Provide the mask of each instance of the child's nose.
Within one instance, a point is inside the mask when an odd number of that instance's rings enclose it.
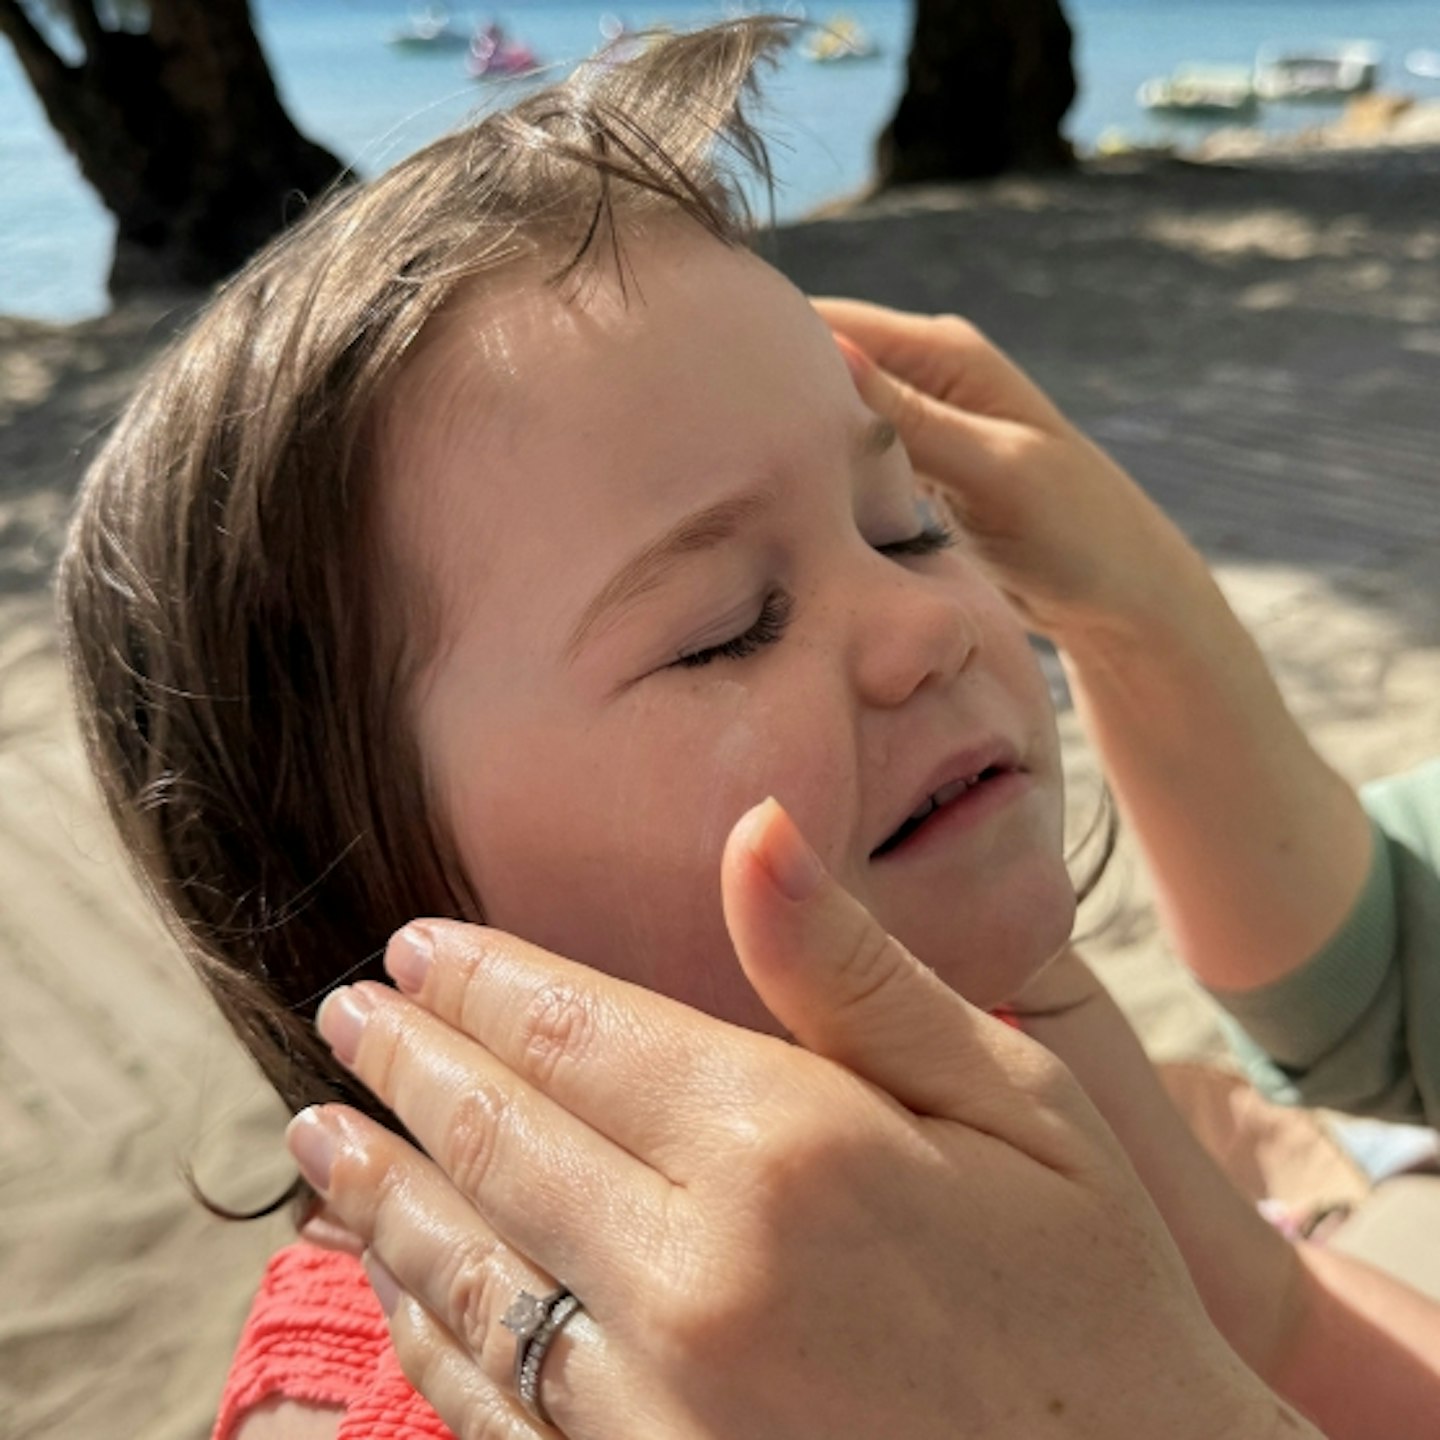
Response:
[[[881,707],[899,706],[929,683],[942,684],[957,677],[973,659],[980,639],[974,617],[951,587],[938,584],[934,579],[908,572],[887,561],[885,570],[869,585],[857,588],[852,598],[854,661],[857,687],[866,703]]]

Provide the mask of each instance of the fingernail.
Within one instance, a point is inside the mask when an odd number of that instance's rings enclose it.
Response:
[[[414,995],[422,991],[433,960],[434,944],[430,933],[423,927],[412,924],[404,927],[391,938],[385,957],[385,967],[401,991]]]
[[[771,797],[745,816],[745,842],[758,862],[767,872],[778,889],[791,901],[798,902],[809,898],[818,888],[825,872],[822,862],[778,802]]]
[[[350,1255],[358,1259],[363,1255],[364,1241],[353,1232],[322,1215],[308,1220],[300,1228],[301,1238],[319,1248]]]
[[[367,1250],[361,1260],[372,1288],[383,1311],[387,1318],[393,1314],[401,1294],[401,1288],[395,1276]]]
[[[832,332],[837,346],[851,373],[852,378],[857,385],[875,368],[874,363],[862,349],[847,337],[837,332]]]
[[[316,1020],[317,1029],[342,1064],[354,1066],[365,1025],[374,1007],[374,1001],[364,992],[351,987],[344,987],[332,992],[321,1005]]]
[[[336,1146],[336,1136],[324,1119],[318,1107],[313,1106],[297,1114],[288,1125],[285,1135],[285,1141],[302,1174],[314,1190],[323,1195],[328,1193]]]

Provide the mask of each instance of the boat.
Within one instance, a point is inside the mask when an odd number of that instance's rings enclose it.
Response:
[[[838,15],[829,21],[813,30],[802,45],[802,54],[810,61],[823,64],[841,63],[877,59],[881,53],[881,48],[853,17]]]
[[[1273,46],[1262,47],[1255,59],[1255,88],[1261,99],[1270,102],[1339,102],[1374,90],[1379,77],[1381,54],[1379,47],[1368,42],[1351,41],[1304,51],[1285,51]]]
[[[1177,68],[1171,76],[1148,80],[1138,89],[1137,100],[1144,109],[1159,115],[1208,120],[1245,120],[1254,116],[1260,106],[1250,70],[1243,67],[1190,64]]]
[[[1418,49],[1407,54],[1404,64],[1407,72],[1419,78],[1430,79],[1440,79],[1440,50],[1426,49]]]
[[[532,48],[523,42],[509,39],[499,24],[492,22],[477,29],[470,42],[466,68],[475,79],[504,78],[532,73],[540,68],[540,60]]]
[[[427,6],[411,10],[407,26],[390,34],[387,43],[392,47],[412,53],[430,53],[451,52],[468,49],[472,39],[467,31],[455,25],[443,7]]]

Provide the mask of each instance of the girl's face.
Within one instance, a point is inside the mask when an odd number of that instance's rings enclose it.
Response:
[[[414,710],[431,795],[491,924],[739,1023],[774,1028],[740,972],[722,922],[718,866],[728,830],[746,808],[773,793],[840,879],[894,935],[978,1005],[1009,999],[1067,940],[1075,899],[1062,859],[1062,784],[1054,719],[1046,687],[1017,620],[959,547],[937,548],[936,520],[893,433],[862,405],[828,330],[789,282],[753,256],[675,234],[636,247],[629,306],[606,285],[582,307],[536,285],[461,300],[400,383],[386,446],[380,522],[395,561],[436,596],[440,642],[415,691]],[[911,832],[904,825],[938,793],[941,808]]]

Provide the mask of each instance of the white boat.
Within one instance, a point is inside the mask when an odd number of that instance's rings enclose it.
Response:
[[[1379,77],[1381,54],[1379,47],[1367,42],[1351,41],[1304,51],[1287,51],[1275,46],[1262,47],[1255,59],[1255,87],[1262,100],[1276,102],[1325,102],[1340,101],[1374,90]]]
[[[1416,77],[1428,79],[1440,79],[1440,50],[1420,49],[1410,52],[1405,59],[1405,67],[1408,72]]]
[[[1190,64],[1178,67],[1171,76],[1149,79],[1138,90],[1137,99],[1142,107],[1155,114],[1209,120],[1246,120],[1257,112],[1259,100],[1250,71],[1243,67]]]
[[[452,52],[469,49],[471,38],[469,31],[454,24],[443,6],[427,6],[411,11],[407,25],[391,34],[387,42],[392,47],[406,51],[426,53]]]

